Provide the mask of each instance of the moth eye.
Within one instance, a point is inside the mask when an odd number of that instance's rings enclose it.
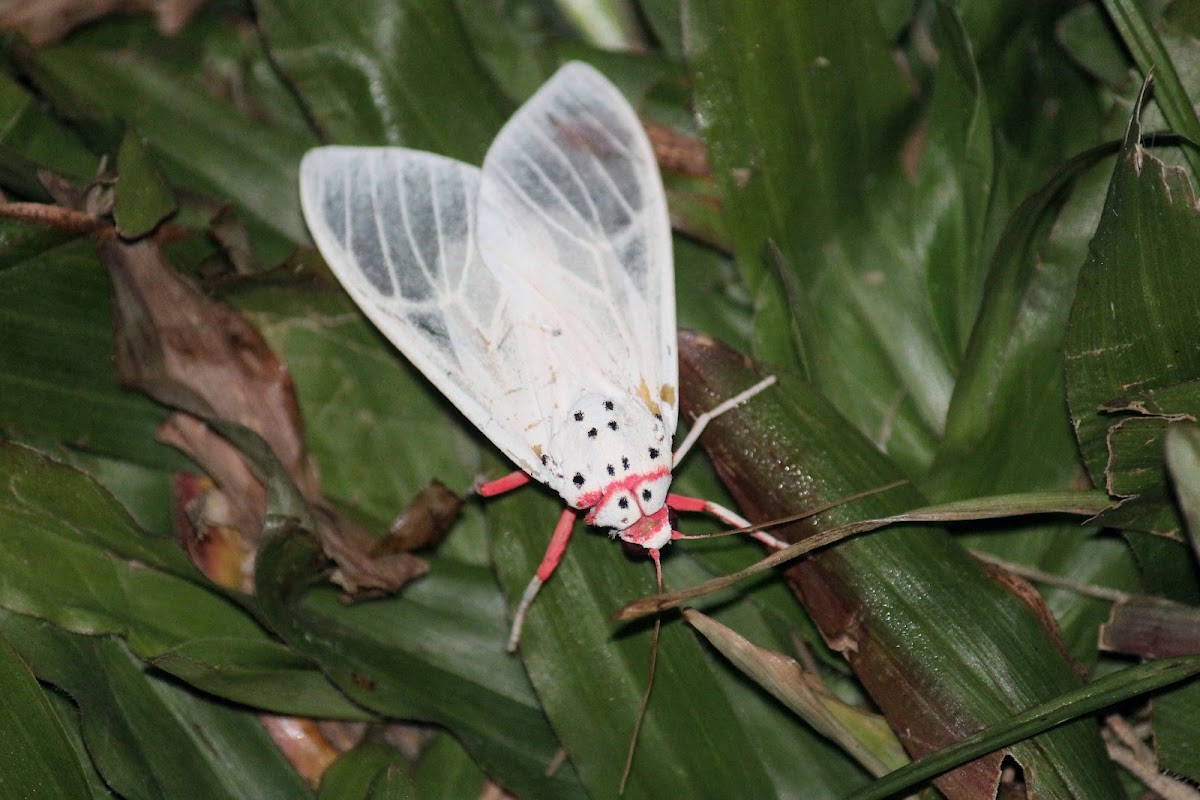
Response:
[[[605,410],[611,411],[614,409],[614,405],[612,401],[605,401],[604,406]]]
[[[576,473],[572,480],[575,486],[580,487],[585,483],[584,476],[580,473]]]
[[[626,457],[622,457],[621,461],[623,469],[626,471],[628,471],[630,467],[629,463],[629,459]]]
[[[577,421],[583,421],[584,415],[582,411],[576,411],[573,418]]]
[[[591,428],[586,435],[590,438],[596,438],[598,434],[597,428]]]
[[[609,476],[615,476],[615,469],[613,465],[609,464],[606,469]]]
[[[627,509],[629,506],[629,502],[627,498],[623,497],[618,501],[618,506],[622,509]]]
[[[654,448],[649,448],[649,457],[652,459],[657,459],[660,454],[658,449]]]
[[[613,420],[608,423],[609,428],[614,431],[618,430],[618,426],[617,421]]]
[[[642,499],[647,502],[650,501],[652,494],[649,489],[643,489],[642,494]]]

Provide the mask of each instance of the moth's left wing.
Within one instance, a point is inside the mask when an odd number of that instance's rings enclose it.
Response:
[[[550,436],[549,423],[561,402],[554,355],[546,351],[551,342],[531,314],[521,291],[513,292],[511,279],[496,275],[478,256],[475,217],[479,169],[431,153],[395,148],[324,147],[310,151],[301,162],[301,203],[311,233],[325,259],[356,303],[396,347],[517,465],[542,483],[552,481],[540,458]]]

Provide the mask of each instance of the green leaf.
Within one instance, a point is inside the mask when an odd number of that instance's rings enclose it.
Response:
[[[1200,727],[1200,681],[1194,680],[1188,684],[1155,696],[1152,703],[1155,748],[1161,769],[1184,776],[1193,781],[1200,780],[1200,749],[1197,742],[1196,732]]]
[[[614,632],[607,616],[623,601],[647,592],[653,585],[653,571],[649,562],[631,563],[613,543],[591,531],[577,530],[563,559],[528,611],[520,645],[521,657],[553,727],[592,796],[612,795],[619,785],[640,698],[646,687],[651,631],[645,623]],[[625,792],[626,797],[717,795],[773,796],[789,787],[803,786],[805,797],[838,797],[862,779],[794,722],[781,718],[757,693],[738,692],[726,665],[714,659],[675,618],[664,619],[652,693]],[[525,491],[492,501],[488,513],[494,527],[494,561],[512,606],[541,562],[561,501]],[[686,563],[683,552],[669,554],[666,580],[695,580],[696,570],[679,572]],[[597,719],[606,721],[602,732],[597,732]]]
[[[288,287],[247,288],[227,298],[258,327],[271,346],[288,365],[308,429],[308,442],[321,469],[324,492],[361,510],[377,522],[379,532],[431,478],[437,478],[456,491],[466,491],[481,468],[477,444],[485,441],[476,432],[464,430],[465,420],[393,349],[333,283],[298,284]],[[477,519],[468,536],[477,548],[483,547],[481,526]],[[456,537],[464,525],[455,528]]]
[[[993,253],[983,291],[983,301],[963,359],[947,413],[945,435],[929,474],[921,483],[937,497],[959,497],[999,490],[1015,490],[1065,484],[1079,467],[1070,422],[1059,404],[1045,402],[1047,397],[1060,397],[1065,393],[1061,351],[1082,255],[1098,219],[1100,192],[1093,181],[1073,195],[1072,204],[1059,214],[1052,242],[1042,241],[1063,194],[1115,149],[1102,145],[1070,160],[1014,211]]]
[[[118,180],[113,214],[120,236],[129,239],[136,239],[149,233],[163,220],[174,212],[176,207],[170,188],[164,183],[142,141],[135,131],[128,130],[123,140],[117,158]]]
[[[828,642],[844,642],[843,654],[894,729],[917,755],[1007,718],[1013,709],[1031,706],[1077,688],[1080,682],[1042,623],[1026,604],[992,580],[943,531],[913,526],[849,540],[793,566],[788,577]],[[785,516],[894,481],[899,471],[813,391],[790,376],[782,376],[778,390],[766,391],[741,409],[714,421],[702,440],[736,498],[753,521]],[[1116,797],[1116,785],[1094,723],[1082,719],[1010,750],[1031,783],[1030,791],[1048,796]],[[762,368],[750,367],[739,355],[703,337],[681,337],[682,405],[690,416],[762,378]],[[779,528],[777,535],[796,539],[856,518],[884,516],[921,505],[921,497],[910,485],[825,511],[815,520]],[[993,792],[996,761],[974,763],[943,777],[942,791]]]
[[[938,5],[935,30],[943,56],[926,119],[914,130],[919,107],[896,71],[872,5],[848,16],[842,7],[739,3],[690,4],[684,27],[689,59],[695,70],[696,102],[715,178],[725,205],[739,266],[757,301],[755,354],[783,365],[797,364],[845,414],[907,468],[917,471],[929,462],[946,413],[956,367],[979,302],[988,210],[994,205],[992,123],[969,43],[951,8]],[[768,240],[778,247],[774,276],[764,275]],[[831,114],[847,97],[855,97],[854,113]]]
[[[1119,485],[1127,477],[1144,490],[1147,486],[1137,474],[1146,463],[1161,463],[1161,438],[1155,437],[1121,436],[1111,440],[1114,429],[1129,417],[1129,412],[1110,412],[1114,400],[1192,383],[1200,379],[1200,353],[1192,345],[1200,311],[1186,299],[1200,292],[1200,213],[1185,173],[1168,167],[1140,144],[1134,119],[1115,168],[1102,216],[1081,271],[1065,346],[1067,395],[1078,443],[1096,486]],[[1193,392],[1175,397],[1177,407],[1197,407]],[[1175,514],[1162,493],[1156,503],[1162,514]],[[1161,522],[1137,527],[1161,530]]]
[[[1108,23],[1104,12],[1095,5],[1081,5],[1074,8],[1062,17],[1058,30],[1058,37],[1069,54],[1097,78],[1123,94],[1128,93],[1132,83],[1129,59],[1113,29]]]
[[[506,116],[505,104],[490,78],[471,55],[465,30],[453,4],[436,0],[374,0],[368,3],[334,4],[310,0],[256,0],[255,5],[275,61],[299,90],[317,126],[330,141],[342,144],[401,145],[438,152],[471,163],[479,163],[488,144]]]
[[[322,778],[321,789],[318,797],[327,800],[344,800],[396,798],[408,800],[416,797],[406,771],[407,763],[396,749],[380,742],[366,741],[344,754],[328,768]]]
[[[317,143],[316,138],[292,128],[272,128],[247,117],[235,106],[213,97],[193,75],[180,75],[172,66],[172,52],[157,49],[152,53],[113,46],[65,45],[39,52],[39,67],[86,99],[111,111],[142,134],[150,151],[174,187],[194,189],[237,204],[269,261],[283,256],[289,244],[306,240],[296,187],[297,164],[305,151]],[[207,30],[208,35],[230,36],[233,26]]]
[[[91,634],[116,633],[125,636],[134,652],[199,687],[240,702],[281,713],[362,719],[366,715],[331,687],[311,662],[280,647],[237,605],[206,584],[171,538],[148,535],[136,529],[113,499],[85,475],[16,444],[0,443],[0,530],[5,531],[5,547],[0,550],[0,605],[7,609],[40,617],[71,631]]]
[[[405,591],[403,597],[346,608],[330,590],[315,593],[304,603],[309,587],[322,580],[324,558],[314,540],[296,531],[286,531],[268,541],[257,557],[256,586],[261,610],[275,632],[296,651],[317,661],[331,680],[355,702],[390,717],[435,721],[449,729],[487,772],[506,787],[528,797],[577,797],[583,794],[573,770],[566,765],[551,777],[544,773],[558,746],[515,659],[504,652],[505,625],[491,576],[486,571],[430,557],[431,573]]]
[[[29,669],[4,636],[0,636],[0,682],[5,688],[5,701],[0,706],[0,724],[4,731],[4,744],[0,748],[0,794],[33,800],[92,796],[73,749],[64,732],[44,692]]]
[[[185,463],[176,453],[152,441],[154,432],[166,413],[144,397],[117,388],[111,372],[111,316],[108,308],[110,290],[91,241],[79,239],[63,243],[55,237],[31,234],[22,242],[28,228],[18,228],[14,246],[5,255],[12,260],[0,273],[0,326],[4,331],[4,346],[0,348],[0,429],[9,437],[29,436],[37,440],[53,440],[150,466],[175,468]]]
[[[858,13],[820,4],[802,6],[732,1],[687,4],[684,15],[684,44],[695,82],[696,102],[715,178],[724,198],[739,261],[750,287],[756,289],[763,275],[765,239],[773,237],[787,255],[815,246],[844,220],[861,217],[864,201],[861,189],[893,149],[909,96],[890,57],[872,8],[864,3]],[[828,114],[844,97],[855,97],[855,115]]]
[[[425,746],[413,775],[418,797],[422,800],[453,800],[466,797],[480,797],[486,783],[486,777],[469,757],[465,750],[451,737],[445,734],[439,734]]]
[[[44,202],[51,199],[37,179],[36,166],[42,164],[58,173],[86,179],[95,171],[98,160],[70,131],[48,115],[35,96],[10,75],[0,75],[0,172],[5,188],[17,191],[22,198]]]
[[[72,635],[29,617],[4,613],[0,618],[0,629],[19,650],[41,680],[61,688],[78,704],[88,751],[109,787],[130,799],[195,796],[208,798],[303,797],[311,795],[299,776],[292,770],[255,715],[199,696],[151,672],[118,641],[112,638]]]
[[[683,611],[684,618],[699,631],[725,656],[744,673],[799,715],[823,735],[836,742],[876,777],[907,764],[909,760],[898,739],[881,716],[863,710],[842,701],[815,675],[784,654],[759,647],[727,627],[692,609]]]

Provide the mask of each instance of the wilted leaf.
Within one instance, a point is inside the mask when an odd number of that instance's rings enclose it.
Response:
[[[817,731],[836,742],[875,776],[879,777],[906,764],[909,760],[899,741],[883,718],[844,703],[815,674],[806,672],[800,664],[780,653],[756,646],[727,627],[692,609],[683,611],[684,618],[696,628],[742,671],[798,714]]]
[[[1148,659],[1159,659],[1187,655],[1200,654],[1200,609],[1153,597],[1134,596],[1113,605],[1109,622],[1102,627],[1099,645],[1102,649]]]

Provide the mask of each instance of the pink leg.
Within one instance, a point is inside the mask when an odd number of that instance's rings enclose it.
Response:
[[[571,535],[577,512],[568,506],[563,512],[555,528],[549,545],[538,569],[523,593],[515,612],[507,648],[508,652],[515,652],[518,645],[521,631],[526,613],[543,583],[551,576],[558,565],[564,553]]]
[[[669,494],[667,498],[667,505],[671,508],[681,512],[702,512],[710,514],[729,526],[736,528],[744,528],[752,526],[749,521],[732,511],[720,505],[704,499],[673,494]],[[783,549],[789,545],[762,531],[755,531],[748,534],[757,540],[774,549]]]
[[[476,492],[483,497],[491,497],[517,488],[530,482],[531,478],[527,473],[517,470],[501,478],[476,485]]]

